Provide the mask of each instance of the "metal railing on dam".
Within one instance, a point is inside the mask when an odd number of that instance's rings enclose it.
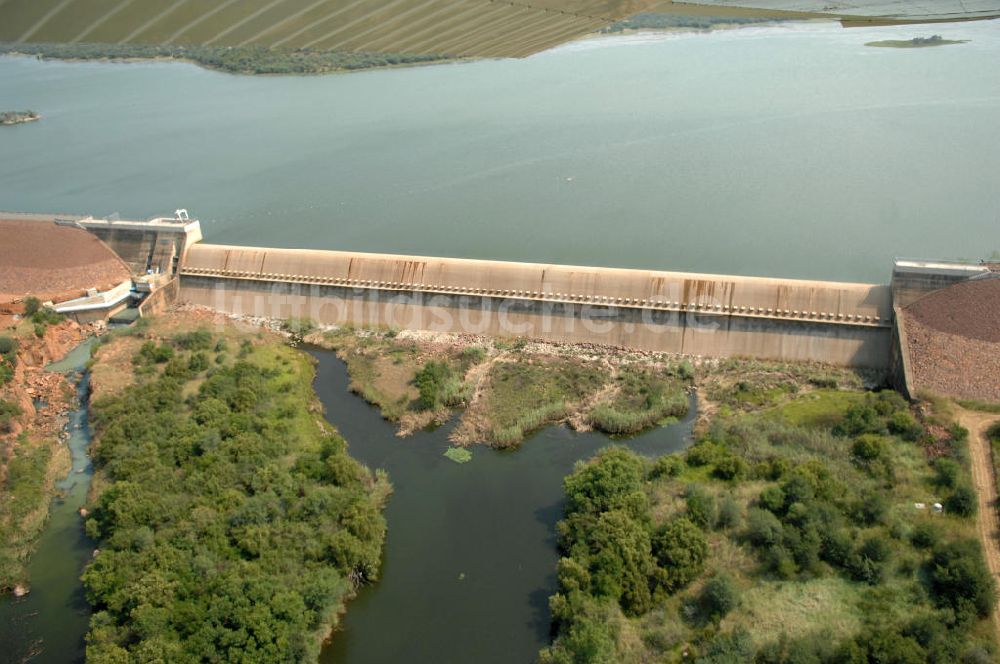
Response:
[[[783,360],[813,360],[853,366],[885,367],[888,363],[892,321],[892,300],[889,286],[747,277],[329,251],[251,248],[197,243],[189,247],[180,267],[180,299],[230,313],[278,318],[309,317],[320,323],[378,325],[447,332],[532,337],[560,341],[610,344],[658,351],[710,356],[744,356]]]

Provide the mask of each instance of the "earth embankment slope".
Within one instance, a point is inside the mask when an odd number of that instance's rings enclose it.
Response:
[[[0,219],[0,304],[31,294],[42,300],[59,301],[81,296],[90,288],[102,290],[115,286],[130,278],[131,272],[122,260],[98,238],[85,230],[48,222]]]
[[[901,314],[905,318],[911,362],[916,388],[951,396],[1000,402],[1000,337],[1000,279],[980,279],[961,283],[943,290],[933,292],[904,308]]]

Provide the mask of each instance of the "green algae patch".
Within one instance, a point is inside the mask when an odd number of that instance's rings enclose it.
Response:
[[[466,463],[472,460],[472,454],[468,449],[460,447],[449,447],[443,454],[444,456],[453,461],[460,464]]]

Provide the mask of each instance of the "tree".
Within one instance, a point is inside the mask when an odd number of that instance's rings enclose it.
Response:
[[[690,520],[702,529],[714,529],[717,519],[717,511],[715,498],[700,485],[692,484],[687,487],[686,495],[687,515]]]
[[[648,520],[648,499],[644,491],[645,465],[642,459],[624,447],[612,446],[600,451],[594,460],[586,463],[578,464],[573,473],[564,479],[564,490],[567,497],[567,516],[579,513],[593,515],[612,510],[624,510],[634,519],[644,522]]]
[[[419,391],[419,402],[422,408],[429,410],[436,408],[440,405],[443,394],[444,386],[451,376],[451,368],[446,362],[430,361],[423,366],[416,374],[415,381]]]
[[[929,565],[929,572],[932,592],[937,603],[941,606],[952,608],[961,619],[968,619],[975,616],[987,617],[997,601],[995,584],[985,563],[979,541],[967,539],[940,545],[936,547]]]
[[[963,517],[970,517],[975,515],[978,510],[978,502],[975,490],[968,484],[964,482],[956,487],[952,495],[947,498],[944,505],[946,510]]]
[[[709,551],[705,533],[686,517],[676,517],[668,521],[655,532],[652,539],[652,550],[657,563],[661,569],[660,579],[667,592],[672,593],[686,585],[703,571]]]
[[[711,620],[717,622],[723,618],[739,604],[739,590],[734,580],[729,575],[722,573],[713,577],[706,582],[700,594],[699,601],[705,614]]]

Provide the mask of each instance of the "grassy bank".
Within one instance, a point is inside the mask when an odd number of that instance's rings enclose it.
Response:
[[[307,340],[335,350],[347,365],[353,391],[380,408],[384,417],[400,424],[401,435],[435,422],[441,423],[458,411],[461,417],[452,439],[459,444],[484,443],[500,447],[516,446],[538,428],[563,421],[578,429],[595,429],[614,435],[631,435],[688,412],[687,392],[693,380],[693,368],[686,362],[660,356],[645,357],[611,348],[600,352],[590,348],[471,337],[440,336],[435,339],[393,331],[344,329],[310,336]]]
[[[83,575],[87,596],[94,608],[87,646],[88,661],[315,661],[321,642],[358,586],[378,578],[386,526],[380,511],[391,490],[386,476],[372,473],[349,457],[345,441],[324,420],[312,387],[313,369],[310,357],[287,346],[277,335],[240,333],[229,327],[199,328],[179,314],[129,336],[117,337],[97,350],[94,363],[95,397],[91,407],[96,436],[94,497],[86,524],[88,534],[99,541],[100,551]],[[100,382],[124,370],[132,374],[128,381]]]
[[[608,448],[565,478],[566,514],[558,529],[562,557],[557,568],[559,592],[550,599],[556,636],[553,645],[542,652],[542,662],[836,662],[991,662],[998,654],[989,616],[996,590],[985,564],[974,520],[976,504],[967,461],[967,431],[951,423],[946,413],[912,409],[894,392],[866,393],[832,376],[812,375],[807,367],[792,381],[792,367],[757,367],[739,378],[723,366],[701,393],[713,403],[697,444],[685,453],[648,461],[620,448]],[[936,501],[945,504],[942,514],[933,510]]]
[[[272,49],[256,46],[231,47],[189,46],[167,46],[132,44],[98,44],[0,43],[0,54],[17,54],[35,56],[44,59],[77,60],[148,60],[159,59],[189,61],[210,69],[237,74],[317,74],[419,64],[449,60],[448,56],[319,51],[295,49]]]

